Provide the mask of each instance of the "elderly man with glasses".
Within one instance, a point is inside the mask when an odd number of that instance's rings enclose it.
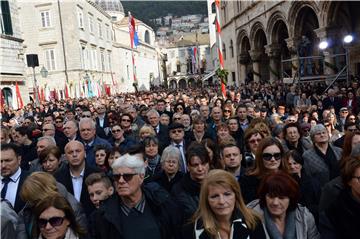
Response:
[[[127,154],[117,159],[112,165],[116,194],[103,202],[102,206],[93,214],[92,220],[96,226],[92,232],[92,237],[100,239],[108,239],[117,238],[130,239],[151,238],[156,239],[175,238],[179,236],[178,225],[181,225],[181,213],[171,199],[166,191],[157,184],[151,183],[143,185],[145,170],[145,162],[137,156]]]

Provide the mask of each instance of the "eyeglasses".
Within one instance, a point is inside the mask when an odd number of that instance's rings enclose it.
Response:
[[[45,131],[53,130],[51,129],[43,129],[42,131],[47,132]]]
[[[56,227],[62,225],[63,221],[64,221],[65,217],[51,217],[53,218],[45,219],[39,218],[38,220],[38,224],[40,228],[45,228],[47,224],[47,223],[51,223],[49,224],[53,227]]]
[[[174,122],[176,120],[181,120],[181,118],[174,118]]]
[[[179,130],[171,130],[171,133],[182,133],[184,131],[181,129],[177,129]]]
[[[55,123],[62,123],[64,121],[55,121]]]
[[[113,174],[113,176],[112,176],[114,180],[115,181],[119,181],[121,177],[122,177],[124,181],[128,182],[131,181],[134,176],[138,174],[136,173],[128,173],[126,174]]]
[[[260,142],[262,139],[252,139],[254,140],[251,140],[248,142],[252,144]]]
[[[274,157],[275,160],[277,161],[281,159],[282,155],[281,153],[276,153],[272,154],[268,153],[263,153],[262,158],[263,156],[263,160],[268,161],[272,161],[270,160]]]
[[[129,119],[123,119],[120,121],[125,122],[131,122],[131,120]]]
[[[89,115],[82,115],[82,118],[91,118],[91,116]]]

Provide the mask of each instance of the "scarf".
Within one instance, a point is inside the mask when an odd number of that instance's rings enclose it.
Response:
[[[152,159],[148,158],[148,167],[150,170],[152,174],[154,174],[157,166],[158,165],[160,160],[160,156],[158,155],[156,155],[155,158]]]
[[[286,216],[284,236],[283,234],[283,237],[275,224],[272,219],[270,213],[269,213],[267,208],[265,208],[264,213],[265,223],[266,229],[271,239],[295,239],[296,237],[295,216],[295,210],[293,211],[287,212]]]

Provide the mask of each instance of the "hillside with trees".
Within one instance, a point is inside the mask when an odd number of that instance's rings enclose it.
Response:
[[[126,13],[129,11],[131,12],[133,16],[149,25],[150,26],[155,28],[154,24],[149,20],[153,19],[167,16],[168,14],[172,14],[175,16],[182,16],[194,14],[200,14],[207,15],[207,1],[121,1],[122,4]]]

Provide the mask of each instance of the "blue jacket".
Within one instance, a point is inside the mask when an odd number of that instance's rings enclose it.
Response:
[[[96,167],[95,158],[95,152],[94,150],[95,146],[99,145],[103,145],[107,147],[110,151],[112,147],[111,145],[108,141],[97,136],[96,136],[91,146],[85,145],[87,144],[82,141],[83,145],[84,143],[86,154],[86,162],[89,166]]]

